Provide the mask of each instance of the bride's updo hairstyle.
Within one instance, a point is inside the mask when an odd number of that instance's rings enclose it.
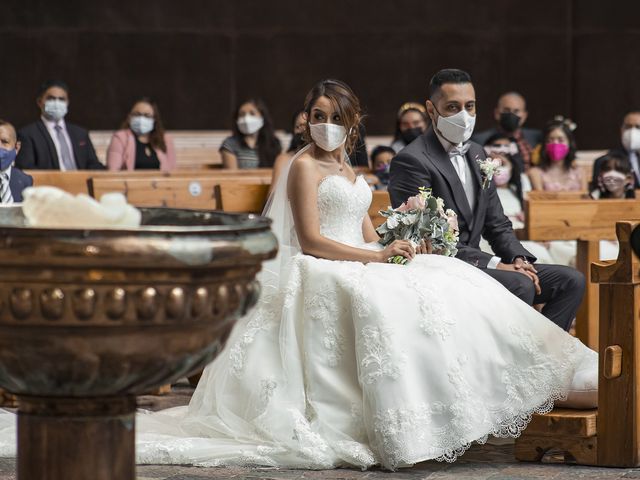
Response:
[[[345,144],[345,148],[348,156],[354,151],[358,139],[361,116],[361,110],[359,100],[348,85],[338,80],[330,79],[326,79],[321,81],[314,86],[305,98],[304,108],[310,123],[311,117],[311,110],[319,98],[324,96],[328,98],[338,113],[347,132],[347,138]],[[307,123],[303,135],[304,139],[308,143],[312,142],[310,132],[309,123]]]

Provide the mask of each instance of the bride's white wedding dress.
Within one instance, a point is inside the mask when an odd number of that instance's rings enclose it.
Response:
[[[298,253],[287,260],[286,274],[277,288],[267,288],[254,312],[238,322],[224,350],[205,371],[188,407],[137,415],[137,459],[139,463],[218,465],[265,465],[298,468],[324,469],[343,465],[365,468],[378,464],[393,469],[429,459],[453,461],[475,441],[483,442],[488,434],[518,436],[534,412],[547,412],[556,400],[565,397],[577,370],[597,384],[597,355],[476,268],[458,260],[435,255],[418,255],[408,266],[323,260]],[[318,186],[318,206],[323,236],[362,248],[377,248],[364,243],[361,225],[371,200],[371,190],[362,176],[352,183],[342,176],[330,175]]]
[[[482,272],[457,259],[433,255],[418,255],[408,266],[324,260],[297,253],[292,259],[281,288],[264,296],[255,311],[238,323],[223,352],[206,370],[188,408],[138,416],[137,461],[144,463],[194,463],[203,465],[254,464],[299,468],[329,468],[344,464],[364,468],[378,464],[393,469],[429,459],[453,461],[475,441],[483,441],[489,434],[518,436],[533,412],[548,412],[555,400],[565,396],[577,369],[597,384],[597,355]],[[322,234],[337,241],[366,248],[361,227],[371,200],[370,188],[361,176],[353,184],[342,176],[326,176],[317,189]]]

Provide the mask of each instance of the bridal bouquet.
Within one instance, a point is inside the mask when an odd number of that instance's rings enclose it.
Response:
[[[434,251],[446,256],[455,256],[457,252],[457,245],[459,235],[457,217],[456,213],[450,209],[444,210],[444,201],[440,198],[432,196],[431,189],[420,187],[418,195],[411,197],[397,209],[390,208],[379,212],[387,220],[375,230],[383,237],[379,241],[384,247],[396,240],[410,240],[414,246],[418,245],[422,239],[428,238],[431,242]],[[407,264],[407,259],[400,255],[388,259],[388,263]]]

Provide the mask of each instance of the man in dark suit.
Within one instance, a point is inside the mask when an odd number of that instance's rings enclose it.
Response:
[[[494,118],[496,122],[496,127],[480,132],[474,134],[472,140],[480,145],[484,145],[488,139],[497,133],[506,134],[517,146],[519,156],[521,160],[520,171],[527,172],[531,165],[531,153],[533,149],[542,142],[542,133],[540,130],[525,128],[523,126],[527,119],[528,115],[525,98],[520,93],[511,91],[501,95],[494,110]]]
[[[0,203],[5,205],[23,201],[22,192],[25,188],[33,185],[33,178],[13,166],[18,151],[21,147],[17,142],[17,137],[15,129],[12,124],[0,119]]]
[[[620,128],[621,140],[621,145],[617,148],[612,149],[605,155],[596,159],[594,162],[590,190],[598,189],[598,178],[602,164],[611,156],[626,158],[629,162],[631,166],[634,179],[634,189],[640,189],[640,110],[631,110],[624,116],[622,124]]]
[[[65,122],[69,102],[67,85],[63,81],[54,80],[43,83],[37,97],[37,104],[41,111],[41,118],[35,122],[22,128],[18,132],[18,139],[21,143],[20,151],[16,159],[16,166],[25,169],[50,169],[66,171],[79,169],[83,170],[102,169],[106,168],[98,160],[87,130],[75,125]]]
[[[393,206],[397,207],[409,197],[415,195],[422,186],[431,188],[434,195],[443,199],[446,207],[457,211],[460,234],[457,257],[481,269],[529,304],[545,304],[542,313],[563,329],[568,330],[584,294],[585,280],[581,273],[569,267],[552,265],[533,265],[537,259],[523,247],[515,236],[509,219],[505,216],[493,182],[488,182],[487,188],[483,188],[483,175],[477,163],[486,159],[483,147],[469,140],[475,124],[476,106],[475,92],[469,75],[461,70],[448,69],[439,71],[431,80],[429,100],[425,104],[433,126],[397,154],[391,162],[389,191]],[[487,239],[496,256],[481,251],[478,244],[482,235]]]

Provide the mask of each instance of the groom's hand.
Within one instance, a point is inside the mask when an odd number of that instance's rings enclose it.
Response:
[[[496,267],[496,269],[507,271],[511,271],[520,273],[526,275],[534,284],[536,294],[541,294],[541,289],[537,272],[533,266],[533,265],[524,262],[522,258],[517,258],[513,264],[507,264],[500,262]]]
[[[537,270],[535,269],[534,265],[528,262],[528,260],[522,258],[522,257],[518,257],[514,260],[513,264],[516,269],[519,270],[521,269],[527,271],[537,274]]]

